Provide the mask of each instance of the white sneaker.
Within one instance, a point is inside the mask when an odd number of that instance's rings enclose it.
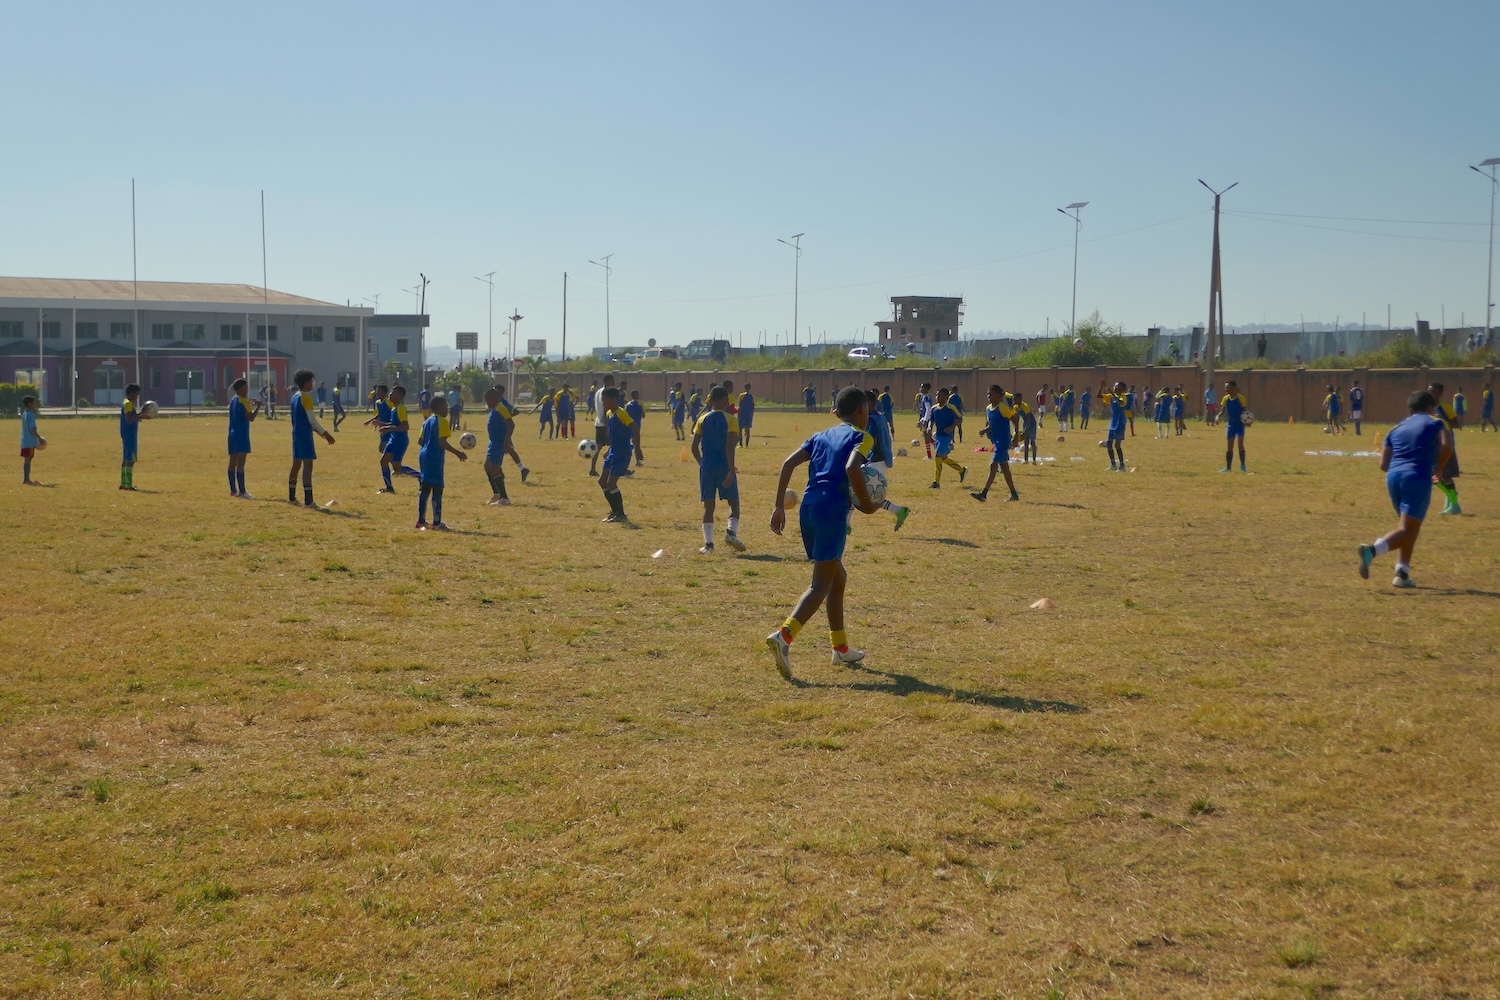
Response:
[[[250,500],[255,500],[256,498],[252,495],[247,492],[239,494],[239,499]]]
[[[701,554],[710,555],[714,553],[714,548],[713,543],[710,542],[699,548],[697,553]]]
[[[765,639],[766,645],[773,655],[779,672],[785,680],[792,681],[792,674],[790,658],[790,645],[782,634],[781,629],[779,628]]]
[[[866,655],[863,650],[856,649],[851,647],[842,652],[836,649],[832,650],[831,662],[835,665],[846,665],[856,663],[862,660]]]
[[[747,547],[734,533],[726,533],[725,540],[730,547],[741,552],[746,551]]]

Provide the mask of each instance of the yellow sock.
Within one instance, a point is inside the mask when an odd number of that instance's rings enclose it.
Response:
[[[934,478],[934,482],[940,482],[941,480],[943,465],[943,461],[940,457],[934,460],[934,469],[935,467]]]
[[[793,617],[789,616],[784,622],[782,628],[786,630],[789,634],[789,640],[795,640],[803,625]]]
[[[842,650],[848,646],[847,634],[845,630],[831,630],[829,634],[831,644],[833,648]]]

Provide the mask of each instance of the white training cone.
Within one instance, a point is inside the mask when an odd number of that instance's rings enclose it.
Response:
[[[339,502],[335,499],[331,499],[324,504],[324,508],[331,508],[335,507]]]
[[[666,549],[657,549],[652,555],[652,559],[661,559],[670,555]]]
[[[1030,604],[1030,608],[1036,610],[1051,610],[1056,608],[1055,603],[1050,598],[1044,597]]]

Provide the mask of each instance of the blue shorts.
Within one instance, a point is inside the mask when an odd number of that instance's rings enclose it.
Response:
[[[727,488],[723,485],[725,478],[730,474],[727,464],[704,464],[699,467],[700,500],[707,501],[716,498],[737,503],[739,499],[739,494],[737,477],[733,478]]]
[[[1111,441],[1123,441],[1125,436],[1124,428],[1117,429],[1111,426],[1106,437]]]
[[[133,439],[127,440],[122,439],[122,463],[129,463],[137,460],[138,450],[138,445],[137,441]]]
[[[994,442],[994,453],[992,457],[992,465],[1004,465],[1008,464],[1008,454],[1011,446],[1009,439],[1005,440]]]
[[[813,562],[842,560],[848,535],[848,523],[849,503],[842,497],[833,495],[820,499],[809,499],[805,497],[799,509],[799,524],[807,558]]]
[[[1243,424],[1229,424],[1226,431],[1227,439],[1231,441],[1237,438],[1243,439],[1245,432],[1245,428]]]
[[[422,485],[440,488],[444,488],[444,476],[445,466],[441,464],[435,465],[424,464],[420,470],[420,481]]]
[[[632,453],[625,450],[616,451],[612,446],[602,456],[600,474],[610,473],[616,476],[621,476],[628,470]]]
[[[499,467],[502,463],[506,454],[505,442],[492,442],[488,445],[485,457],[485,462],[490,465]]]
[[[228,454],[250,453],[251,449],[250,437],[248,433],[232,435],[228,438]]]
[[[1392,505],[1397,513],[1406,515],[1418,521],[1425,520],[1432,493],[1431,477],[1408,471],[1394,471],[1387,474],[1387,486]]]
[[[308,461],[315,460],[317,456],[312,436],[310,432],[305,438],[300,435],[293,435],[292,448],[294,461]]]
[[[405,434],[391,433],[386,440],[382,450],[384,454],[390,455],[393,460],[399,463],[403,458],[409,446],[409,436]]]
[[[938,457],[946,457],[951,453],[954,443],[954,437],[950,434],[947,435],[939,434],[935,436],[935,452]]]

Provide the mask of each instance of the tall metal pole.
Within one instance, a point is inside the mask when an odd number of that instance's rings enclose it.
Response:
[[[608,351],[612,346],[610,326],[610,278],[612,271],[610,261],[614,253],[602,256],[599,260],[593,260],[589,262],[604,268],[606,276],[606,347]]]
[[[489,287],[488,328],[488,341],[487,354],[489,358],[493,359],[493,291],[494,285],[493,276],[496,272],[492,271],[475,279],[487,283]]]
[[[135,347],[135,384],[139,385],[143,383],[141,367],[140,346],[140,321],[138,287],[136,207],[135,182],[133,178],[131,183],[132,221],[132,274],[133,296],[133,324]]]
[[[1070,335],[1076,336],[1076,303],[1079,243],[1081,232],[1081,209],[1089,204],[1088,202],[1075,202],[1063,209],[1059,209],[1059,212],[1074,219],[1075,223],[1075,250],[1073,262],[1072,305],[1070,327]]]
[[[566,363],[567,359],[566,349],[567,317],[568,274],[564,271],[563,281],[562,322],[562,339],[561,356],[562,362]]]
[[[1489,232],[1489,247],[1488,252],[1485,321],[1485,347],[1492,347],[1492,314],[1494,306],[1493,277],[1495,212],[1497,183],[1497,167],[1500,167],[1500,157],[1487,159],[1472,169],[1491,180],[1491,198]],[[1481,168],[1485,166],[1490,168],[1488,176]]]
[[[788,240],[778,238],[778,241],[793,248],[795,253],[794,268],[794,322],[792,330],[793,334],[792,342],[797,344],[800,334],[799,330],[800,282],[800,259],[802,252],[799,241],[806,232],[795,235]]]
[[[72,395],[72,406],[76,415],[77,409],[77,391],[78,385],[77,362],[77,307],[75,298],[72,310],[72,349],[71,374],[73,390]]]
[[[510,399],[515,399],[515,388],[514,384],[515,368],[514,360],[515,356],[515,345],[517,337],[519,321],[524,318],[519,313],[518,309],[515,309],[513,315],[509,317],[511,321],[510,342],[510,361],[508,365],[509,372],[507,394]]]
[[[271,393],[275,387],[270,351],[271,327],[269,323],[267,250],[264,189],[260,192],[261,206],[261,222],[263,273],[263,325],[265,332],[265,374],[261,386],[266,387],[268,408],[271,404]]]
[[[1212,254],[1210,303],[1205,342],[1205,388],[1212,389],[1217,351],[1216,334],[1222,324],[1222,284],[1220,246],[1220,208],[1222,195],[1239,183],[1233,183],[1222,191],[1215,191],[1199,178],[1199,182],[1214,195],[1214,220]]]

